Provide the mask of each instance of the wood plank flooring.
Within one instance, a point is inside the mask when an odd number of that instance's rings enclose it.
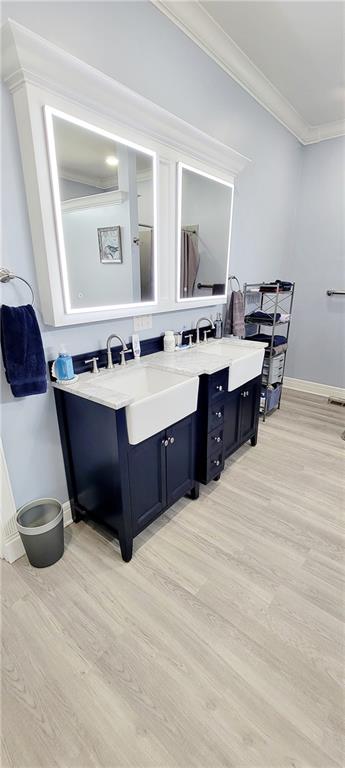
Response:
[[[2,765],[6,768],[116,768],[129,766],[139,768],[328,768],[345,765],[344,648],[344,472],[343,409],[315,396],[286,392],[281,410],[261,425],[257,447],[244,446],[228,463],[220,481],[202,489],[199,501],[182,500],[135,540],[134,557],[130,564],[122,563],[116,542],[82,522],[67,529],[65,558],[49,569],[34,570],[24,557],[11,566],[3,562],[2,577]]]

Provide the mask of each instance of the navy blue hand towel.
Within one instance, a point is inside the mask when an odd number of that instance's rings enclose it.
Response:
[[[1,312],[1,345],[3,359],[7,380],[15,397],[22,397],[35,394],[45,393],[47,389],[47,381],[46,366],[42,341],[37,319],[32,305],[16,307],[10,307],[3,304]]]

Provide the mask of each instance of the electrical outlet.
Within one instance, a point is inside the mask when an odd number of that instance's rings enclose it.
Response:
[[[135,332],[143,330],[151,329],[152,327],[152,315],[145,315],[136,317],[133,318],[134,326],[134,330]]]

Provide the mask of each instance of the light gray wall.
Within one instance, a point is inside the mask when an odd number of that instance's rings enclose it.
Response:
[[[289,376],[345,388],[345,346],[344,339],[345,317],[345,297],[328,297],[325,292],[328,288],[345,289],[345,227],[344,223],[345,201],[345,136],[303,147],[301,181],[298,203],[294,255],[291,263],[284,273],[296,281],[294,320],[292,324],[286,372]]]
[[[85,3],[79,2],[59,3],[11,2],[2,6],[3,19],[9,16],[210,134],[252,158],[252,162],[241,176],[235,193],[231,269],[243,281],[268,280],[290,272],[282,267],[291,261],[301,149],[296,139],[151,4],[146,2]],[[3,414],[2,423],[4,448],[17,506],[36,496],[53,495],[65,501],[67,494],[52,391],[45,395],[14,401],[6,383],[2,387]],[[11,99],[6,91],[3,101],[3,167],[6,189],[3,199],[3,220],[6,224],[3,248],[3,262],[36,286],[32,249],[15,121]],[[60,344],[64,343],[72,354],[103,347],[110,330],[116,330],[127,339],[132,332],[132,321],[124,320],[60,329],[41,327],[47,359],[56,354]],[[141,335],[147,337],[158,334],[168,327],[175,329],[188,326],[202,313],[198,310],[155,316],[152,329]],[[27,301],[27,293],[18,284],[4,286],[2,302]]]

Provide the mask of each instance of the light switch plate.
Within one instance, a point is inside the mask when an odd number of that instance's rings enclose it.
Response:
[[[134,317],[133,319],[134,331],[139,331],[149,329],[153,328],[152,327],[152,315],[144,315],[142,316]]]

